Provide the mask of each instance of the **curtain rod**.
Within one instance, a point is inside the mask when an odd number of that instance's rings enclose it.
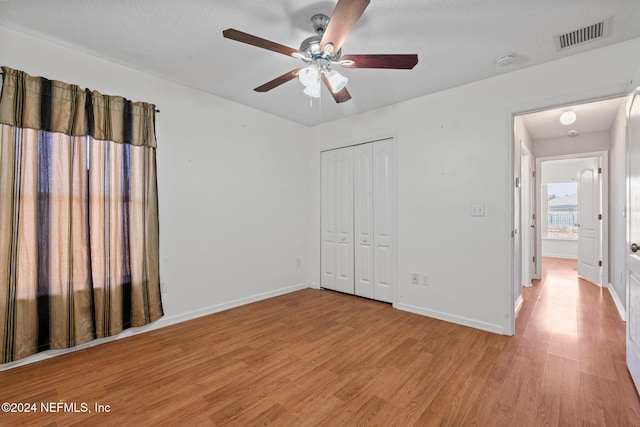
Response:
[[[0,72],[0,76],[1,76],[3,77],[5,73],[1,71]],[[159,109],[155,109],[155,110],[156,113],[160,113],[160,110]]]

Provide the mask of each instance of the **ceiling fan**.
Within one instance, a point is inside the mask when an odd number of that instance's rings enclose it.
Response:
[[[254,89],[258,92],[266,92],[298,77],[305,87],[304,92],[313,97],[320,97],[321,80],[327,87],[337,103],[348,101],[351,97],[346,87],[348,79],[330,68],[335,65],[350,68],[411,69],[419,62],[416,54],[370,54],[342,55],[342,45],[371,0],[338,0],[331,17],[321,14],[312,15],[311,22],[316,34],[304,40],[298,50],[230,28],[223,31],[223,37],[300,59],[308,66],[301,68],[296,68]]]

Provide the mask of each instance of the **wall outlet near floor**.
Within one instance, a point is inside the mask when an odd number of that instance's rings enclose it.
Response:
[[[160,289],[161,293],[165,293],[167,289],[167,282],[165,281],[161,281],[160,284]]]
[[[411,283],[414,285],[419,285],[420,275],[419,273],[412,273],[411,276]]]
[[[429,283],[430,278],[428,274],[423,274],[421,277],[421,279],[420,284],[424,286],[428,286],[430,282]]]

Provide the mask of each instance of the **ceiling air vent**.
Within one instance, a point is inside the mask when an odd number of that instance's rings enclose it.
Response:
[[[607,19],[585,27],[560,35],[555,37],[556,47],[558,51],[560,51],[579,45],[596,40],[601,39],[608,36],[610,31],[611,18]]]

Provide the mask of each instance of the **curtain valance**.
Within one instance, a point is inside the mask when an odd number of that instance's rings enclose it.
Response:
[[[155,105],[143,102],[132,102],[123,97],[104,95],[95,90],[83,89],[78,86],[44,78],[31,76],[22,71],[14,70],[8,67],[1,67],[4,74],[0,103],[0,123],[22,128],[28,128],[62,133],[72,136],[81,136],[88,135],[98,140],[106,140],[138,146],[156,147],[155,128]]]

